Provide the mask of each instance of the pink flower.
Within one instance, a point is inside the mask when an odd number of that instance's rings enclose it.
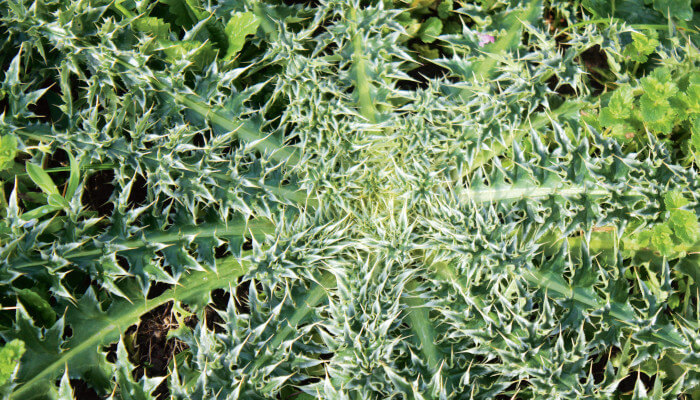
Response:
[[[495,41],[495,37],[487,34],[478,33],[479,41],[479,46],[482,47],[489,43],[494,43]]]

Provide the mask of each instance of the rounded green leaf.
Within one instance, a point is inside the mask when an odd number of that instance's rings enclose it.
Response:
[[[443,27],[443,23],[439,18],[435,17],[431,17],[423,23],[419,31],[419,35],[421,40],[426,43],[431,43],[435,41],[437,37],[441,34]]]

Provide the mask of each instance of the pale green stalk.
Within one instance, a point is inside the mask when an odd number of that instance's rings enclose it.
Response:
[[[274,226],[271,222],[262,220],[254,220],[246,222],[202,225],[188,228],[183,230],[177,230],[161,233],[148,235],[143,239],[139,239],[119,241],[114,241],[110,243],[119,252],[128,251],[146,246],[150,243],[163,244],[170,245],[188,238],[193,238],[197,237],[202,238],[234,236],[251,236],[261,240],[265,235],[274,234]],[[68,260],[89,257],[99,256],[103,254],[105,250],[99,248],[91,249],[69,250],[60,256]],[[50,260],[36,260],[13,263],[9,262],[14,268],[25,268],[48,263]]]

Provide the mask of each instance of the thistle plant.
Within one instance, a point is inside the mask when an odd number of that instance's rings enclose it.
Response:
[[[4,67],[0,121],[4,218],[0,225],[0,275],[3,375],[0,392],[12,399],[78,398],[76,380],[107,399],[289,399],[698,398],[700,378],[698,219],[700,212],[695,97],[698,37],[684,2],[651,1],[632,21],[621,21],[632,6],[625,1],[610,11],[597,2],[528,1],[420,2],[420,7],[451,23],[449,31],[423,29],[419,53],[429,51],[438,77],[425,77],[417,65],[429,62],[405,41],[416,34],[406,19],[407,5],[389,1],[321,0],[312,5],[247,0],[239,2],[1,0],[0,59]],[[172,356],[166,377],[140,372],[129,330],[156,308],[171,305],[178,326],[168,334],[186,350]],[[567,27],[545,23],[547,12],[561,16]],[[213,308],[216,289],[227,291],[229,299]],[[592,66],[590,53],[606,61]],[[104,191],[104,202],[90,201]]]

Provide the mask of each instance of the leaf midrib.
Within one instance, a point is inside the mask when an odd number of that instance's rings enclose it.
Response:
[[[60,370],[74,357],[93,346],[98,346],[103,344],[101,340],[116,330],[121,332],[138,321],[141,316],[151,310],[170,301],[178,301],[201,291],[209,291],[224,287],[245,273],[248,265],[244,266],[231,258],[232,261],[222,263],[219,268],[225,271],[220,274],[210,271],[198,271],[185,278],[179,285],[167,291],[155,299],[133,302],[120,301],[117,306],[124,306],[128,307],[123,315],[104,319],[113,322],[93,334],[86,340],[74,347],[62,352],[59,358],[31,379],[23,383],[12,393],[11,398],[16,399],[23,399],[25,393],[38,384],[46,380],[48,375],[53,374]]]

